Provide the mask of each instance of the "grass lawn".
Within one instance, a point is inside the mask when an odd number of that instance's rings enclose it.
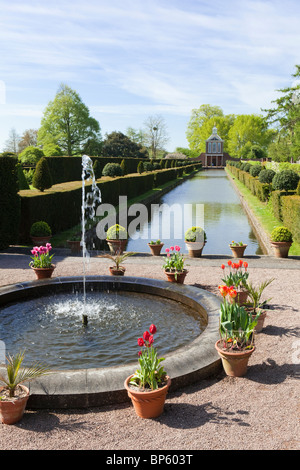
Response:
[[[273,229],[278,226],[282,226],[284,224],[274,217],[270,205],[266,203],[261,202],[258,198],[251,193],[252,192],[236,178],[232,174],[226,167],[226,171],[234,178],[234,182],[240,192],[243,196],[266,232],[270,235]],[[294,241],[289,251],[289,255],[300,256],[300,244],[295,242]]]

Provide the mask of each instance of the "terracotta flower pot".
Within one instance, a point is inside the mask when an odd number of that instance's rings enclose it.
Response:
[[[109,270],[111,275],[122,276],[125,274],[126,268],[121,266],[119,268],[113,267],[109,267]]]
[[[49,268],[35,268],[31,266],[31,269],[33,269],[36,275],[37,279],[42,279],[51,278],[53,272],[56,266],[52,264],[53,265]]]
[[[174,272],[164,271],[167,277],[167,281],[170,282],[176,283],[183,284],[186,276],[188,272],[185,268],[182,272]]]
[[[79,240],[67,240],[68,245],[71,250],[71,253],[78,253],[80,252],[82,248],[81,245],[81,241]]]
[[[0,400],[0,419],[3,424],[14,424],[21,420],[24,413],[29,396],[29,389],[23,385],[18,386],[25,392],[25,396],[20,397],[16,397],[10,400]],[[1,391],[6,387],[0,387],[0,397],[1,395]]]
[[[124,385],[129,397],[131,400],[137,415],[138,416],[145,419],[158,418],[162,413],[164,408],[166,396],[171,383],[170,377],[167,377],[167,384],[155,390],[151,391],[142,391],[138,389],[134,389],[129,386],[129,382],[132,376],[132,375],[125,380]]]
[[[248,291],[246,290],[242,290],[238,291],[237,289],[237,295],[235,299],[235,302],[239,305],[241,306],[245,304],[247,300],[248,296]]]
[[[120,239],[112,240],[108,239],[106,240],[112,254],[114,255],[118,254],[122,254],[126,247],[128,240],[126,239]]]
[[[225,372],[227,376],[240,377],[244,376],[247,371],[249,359],[255,349],[254,345],[252,349],[241,351],[228,351],[221,349],[220,344],[221,340],[219,340],[215,343],[215,347],[218,353],[221,358],[223,367]]]
[[[34,246],[44,246],[48,243],[50,242],[51,236],[35,237],[31,236],[31,239]]]
[[[148,243],[148,245],[150,248],[151,252],[153,256],[159,256],[162,248],[164,245],[164,243],[158,244],[152,244]]]
[[[261,332],[263,328],[265,319],[267,315],[267,312],[265,311],[263,311],[259,317],[256,325],[254,331],[257,333]],[[255,315],[252,315],[253,320],[255,317]]]
[[[202,255],[203,248],[206,242],[193,242],[185,241],[186,247],[188,251],[189,256],[193,258],[199,257],[203,256]]]
[[[234,258],[243,258],[245,249],[246,249],[247,245],[248,244],[243,244],[245,245],[239,245],[235,246],[229,245],[230,249],[232,250],[232,254]]]
[[[288,257],[288,253],[290,248],[292,244],[292,242],[275,242],[271,241],[271,245],[273,246],[275,257],[280,258],[284,258]]]

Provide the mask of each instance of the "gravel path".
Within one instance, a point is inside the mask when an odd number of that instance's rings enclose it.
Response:
[[[21,422],[12,426],[0,425],[0,450],[115,450],[188,451],[199,450],[299,450],[299,383],[300,345],[299,332],[300,278],[300,259],[282,261],[263,256],[248,258],[250,278],[254,283],[273,277],[275,281],[266,289],[266,298],[272,297],[269,310],[263,331],[256,336],[256,350],[250,360],[247,375],[242,378],[228,378],[222,372],[216,377],[210,378],[168,395],[163,415],[157,419],[145,421],[137,417],[130,403],[93,409],[59,411],[51,410],[33,411],[27,410]],[[227,259],[205,256],[201,259],[189,261],[186,283],[206,288],[214,292],[221,279],[220,264]],[[23,254],[0,253],[0,286],[35,279],[28,267],[29,257]],[[130,258],[126,263],[128,275],[164,279],[161,259],[142,256]],[[54,256],[57,266],[55,276],[82,274],[82,260],[76,257]],[[108,260],[91,258],[88,274],[108,274]]]

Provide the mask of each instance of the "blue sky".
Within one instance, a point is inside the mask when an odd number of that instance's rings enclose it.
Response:
[[[186,131],[192,109],[208,104],[221,106],[225,114],[240,114],[261,113],[261,108],[272,107],[271,101],[281,95],[275,90],[292,85],[295,65],[300,63],[300,2],[296,0],[275,1],[197,0],[88,0],[8,1],[0,0],[0,152],[12,127],[21,135],[26,129],[39,127],[43,112],[49,101],[53,99],[61,83],[65,83],[78,92],[83,102],[89,107],[91,116],[99,121],[103,136],[115,130],[123,132],[130,126],[140,130],[148,116],[160,115],[164,118],[170,139],[167,148],[171,152],[178,146],[187,146]]]

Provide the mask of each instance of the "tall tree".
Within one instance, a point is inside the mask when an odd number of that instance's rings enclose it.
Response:
[[[22,135],[18,145],[18,151],[21,152],[27,147],[31,146],[36,147],[37,147],[37,135],[38,131],[35,129],[28,129],[23,132],[23,135]]]
[[[252,114],[250,115],[238,115],[228,133],[228,147],[229,153],[233,156],[240,158],[246,154],[244,149],[258,144],[262,149],[266,150],[268,146],[274,138],[276,132],[268,127],[266,120],[261,116]]]
[[[16,154],[18,153],[18,146],[20,141],[20,137],[14,128],[12,128],[9,133],[9,137],[7,141],[5,142],[4,147],[4,151],[9,152]]]
[[[58,145],[65,154],[70,156],[81,152],[85,144],[91,139],[95,141],[101,141],[100,125],[97,120],[91,117],[87,106],[82,101],[78,93],[63,83],[59,89],[53,101],[50,101],[45,111],[41,122],[41,126],[38,132],[38,144],[42,145],[51,144]]]
[[[296,65],[296,72],[291,76],[295,79],[292,86],[277,90],[282,94],[282,96],[271,102],[276,104],[274,108],[261,110],[267,113],[266,115],[266,119],[269,124],[275,124],[279,134],[276,144],[279,144],[271,147],[272,153],[275,149],[279,150],[282,146],[287,159],[288,153],[290,157],[298,158],[300,151],[300,65]]]
[[[123,133],[114,131],[113,133],[107,134],[102,146],[101,153],[103,156],[116,157],[120,157],[122,158],[126,157],[141,158],[147,158],[148,154],[147,150],[140,145],[136,143],[131,140]]]
[[[159,150],[163,150],[166,144],[168,143],[169,139],[167,128],[165,121],[163,117],[159,115],[149,116],[144,123],[145,129],[146,144],[151,151],[151,155],[153,159],[157,158],[158,152]]]
[[[214,106],[207,104],[203,104],[197,109],[193,109],[188,125],[186,135],[190,148],[198,153],[205,152],[205,140],[210,136],[212,128],[216,119],[224,116],[223,110],[218,106]],[[207,129],[203,129],[203,126],[211,119],[213,120],[213,124],[211,125],[209,130]]]

